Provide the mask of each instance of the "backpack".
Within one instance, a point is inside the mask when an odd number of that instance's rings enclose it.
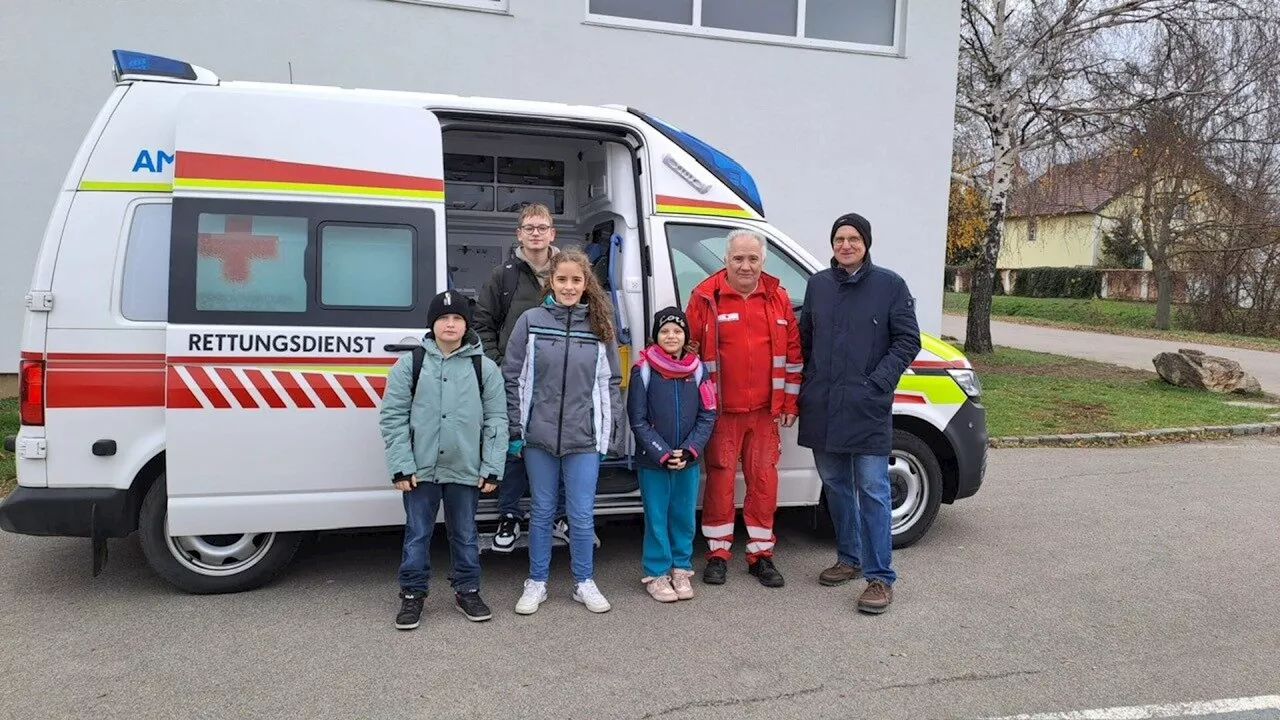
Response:
[[[700,362],[693,376],[702,401],[706,408],[713,411],[717,409],[716,392],[712,382],[704,377],[705,365]],[[640,377],[643,386],[647,394],[651,369],[646,359],[642,356],[637,360],[637,364],[640,369]]]
[[[415,396],[420,373],[425,360],[426,349],[421,344],[412,348],[412,362],[410,390],[410,407]],[[482,406],[484,386],[482,376],[482,355],[475,355],[471,357],[478,388]],[[480,457],[483,458],[484,446],[483,429],[482,427],[480,442]]]
[[[520,271],[515,259],[507,261],[503,266],[499,284],[499,290],[501,298],[499,310],[502,316],[495,318],[500,328],[505,322],[507,313],[509,312],[514,293],[518,285]]]

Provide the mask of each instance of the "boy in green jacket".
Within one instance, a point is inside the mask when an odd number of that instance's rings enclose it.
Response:
[[[496,364],[484,355],[479,336],[470,328],[471,314],[469,300],[452,290],[435,296],[428,309],[428,329],[419,352],[422,357],[416,392],[412,386],[414,353],[404,355],[390,370],[380,410],[380,428],[385,447],[387,467],[396,488],[402,492],[406,516],[401,567],[399,572],[402,606],[394,621],[398,630],[418,628],[430,577],[430,541],[442,500],[453,565],[452,583],[456,606],[470,621],[490,620],[491,612],[479,595],[480,573],[476,515],[480,493],[494,490],[503,473],[508,441],[508,422],[504,380]]]

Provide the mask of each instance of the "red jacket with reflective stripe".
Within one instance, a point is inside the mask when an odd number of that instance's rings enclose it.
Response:
[[[760,279],[760,287],[764,292],[769,332],[767,338],[759,338],[760,342],[767,343],[771,350],[770,376],[772,392],[769,411],[774,415],[797,413],[797,401],[803,365],[798,324],[788,294],[776,277],[762,273]],[[722,388],[720,371],[720,353],[722,348],[718,331],[719,297],[722,285],[727,281],[727,270],[721,269],[693,289],[686,311],[692,340],[698,343],[701,357],[715,382],[721,399],[720,406],[724,407],[723,397],[728,392],[735,392],[735,388]]]

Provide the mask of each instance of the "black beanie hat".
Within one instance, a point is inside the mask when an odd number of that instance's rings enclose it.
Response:
[[[856,213],[849,213],[841,216],[834,222],[831,230],[830,243],[834,245],[835,236],[839,228],[846,225],[850,226],[856,229],[863,239],[866,249],[870,250],[872,243],[872,235],[870,222],[862,216]]]
[[[445,314],[458,314],[463,318],[469,330],[472,322],[471,302],[467,297],[453,290],[448,290],[435,296],[428,307],[427,329],[432,330],[436,321]]]
[[[687,341],[689,336],[689,326],[685,313],[679,308],[675,306],[671,306],[658,311],[654,317],[652,341],[656,344],[658,341],[658,336],[659,332],[663,326],[669,323],[674,323],[680,326],[685,333]]]

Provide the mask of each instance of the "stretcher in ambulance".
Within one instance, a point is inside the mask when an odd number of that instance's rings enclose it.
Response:
[[[229,81],[185,62],[127,51],[114,52],[116,85],[85,137],[52,209],[28,296],[20,364],[20,432],[5,442],[17,455],[18,486],[0,505],[0,528],[20,534],[89,537],[95,575],[104,567],[108,540],[135,533],[154,572],[185,592],[234,592],[263,585],[286,568],[306,535],[333,529],[394,527],[403,523],[402,502],[386,476],[376,416],[388,369],[406,344],[420,341],[428,299],[446,286],[472,295],[511,250],[518,211],[529,201],[552,207],[560,244],[586,247],[614,302],[625,366],[643,344],[655,309],[686,301],[694,285],[722,266],[725,238],[733,229],[752,228],[767,239],[766,270],[779,278],[799,307],[808,277],[824,265],[768,222],[752,176],[731,158],[683,130],[635,109],[400,92]],[[941,505],[976,493],[986,468],[985,418],[973,369],[956,349],[925,334],[922,351],[895,392],[894,545],[908,546],[927,532]],[[595,510],[601,516],[642,513],[632,457],[633,441],[625,425],[602,470]],[[813,508],[816,524],[830,523],[810,451],[798,447],[793,428],[784,430],[779,505]],[[495,521],[496,498],[485,497],[479,520]]]

